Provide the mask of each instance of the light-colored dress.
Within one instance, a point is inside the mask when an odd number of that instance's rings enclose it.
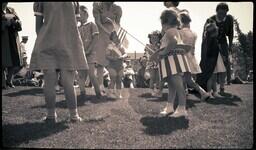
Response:
[[[219,51],[218,56],[215,68],[213,73],[217,73],[226,72],[226,67],[225,66],[221,55]]]
[[[114,21],[115,21],[122,16],[122,11],[121,7],[114,4],[111,6],[109,10],[104,9],[102,3],[104,2],[94,2],[93,5],[93,14],[94,18],[99,17],[101,17],[100,18],[102,25],[110,31],[113,31],[114,27],[113,27],[112,23],[107,20],[107,17]],[[106,49],[109,43],[111,42],[109,36],[102,28],[98,27],[99,31],[99,38],[95,46],[96,54],[96,59],[97,63],[103,66],[107,66],[109,62],[108,61],[106,58]]]
[[[72,2],[34,2],[34,12],[36,16],[41,16],[44,18],[44,22],[38,34],[34,47],[31,58],[30,65],[30,69],[34,70],[39,69],[48,69],[77,70],[81,70],[88,69],[88,65],[86,59],[82,42],[79,31],[78,30],[76,17],[79,13],[78,5]]]
[[[200,66],[199,66],[194,54],[195,52],[195,44],[197,37],[196,33],[195,33],[188,28],[182,28],[179,32],[183,41],[184,44],[191,45],[191,50],[187,53],[186,54],[188,61],[191,71],[192,74],[197,74],[202,72]]]
[[[93,36],[100,33],[99,32],[97,26],[92,22],[88,22],[84,24],[79,27],[79,29],[83,43],[85,54],[88,50],[88,49],[91,45],[92,39],[93,41]],[[89,54],[86,54],[86,56],[88,63],[96,63],[96,56],[95,45]]]
[[[161,78],[162,79],[163,79],[172,75],[174,75],[186,72],[191,72],[190,66],[189,66],[187,58],[184,52],[177,51],[173,49],[174,50],[170,50],[170,54],[166,56],[159,61],[159,70]],[[179,32],[176,28],[169,28],[165,33],[162,39],[161,40],[161,44],[160,49],[162,49],[168,46],[170,42],[170,41],[179,43],[178,39],[182,40],[181,39],[181,35],[180,37]]]

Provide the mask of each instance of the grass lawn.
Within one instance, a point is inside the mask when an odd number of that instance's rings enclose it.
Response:
[[[124,89],[123,94],[125,98],[121,100],[115,100],[111,99],[99,100],[95,99],[93,89],[88,89],[88,95],[86,100],[79,97],[79,89],[76,89],[78,94],[78,109],[81,117],[86,118],[84,122],[73,124],[66,121],[68,117],[68,111],[63,91],[57,94],[57,105],[58,123],[53,126],[49,126],[43,123],[40,119],[45,116],[46,112],[44,104],[43,89],[34,87],[16,87],[16,89],[2,90],[2,143],[4,147],[29,148],[143,148],[212,148],[252,148],[253,144],[253,84],[244,84],[227,86],[226,91],[226,98],[220,99],[213,99],[206,102],[201,102],[198,97],[191,94],[188,97],[187,103],[188,117],[173,118],[171,117],[161,117],[159,113],[166,103],[167,92],[165,92],[163,98],[150,97],[150,89]]]

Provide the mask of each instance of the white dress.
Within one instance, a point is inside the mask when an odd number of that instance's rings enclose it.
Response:
[[[214,72],[215,73],[227,72],[226,71],[226,69],[221,55],[220,52],[219,52],[216,65]]]

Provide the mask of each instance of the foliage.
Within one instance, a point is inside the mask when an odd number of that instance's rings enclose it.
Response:
[[[253,33],[254,32],[250,31],[246,34],[243,33],[240,29],[237,19],[234,19],[235,30],[237,33],[237,42],[233,43],[233,52],[232,56],[233,60],[233,67],[235,74],[235,75],[240,76],[245,81],[250,70],[253,70]]]

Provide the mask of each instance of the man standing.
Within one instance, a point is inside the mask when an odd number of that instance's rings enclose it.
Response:
[[[224,63],[224,64],[226,68],[226,72],[224,73],[219,73],[220,93],[222,94],[224,93],[224,89],[225,79],[227,76],[227,82],[228,86],[230,84],[231,76],[231,70],[229,56],[232,51],[232,45],[234,33],[233,24],[233,20],[234,20],[232,16],[226,13],[229,11],[229,8],[227,4],[225,3],[219,3],[216,8],[216,15],[211,16],[208,20],[207,18],[206,24],[212,21],[214,21],[216,24],[218,28],[218,42],[220,46],[220,52],[222,56]],[[228,42],[227,44],[227,40],[226,36],[228,36]]]

